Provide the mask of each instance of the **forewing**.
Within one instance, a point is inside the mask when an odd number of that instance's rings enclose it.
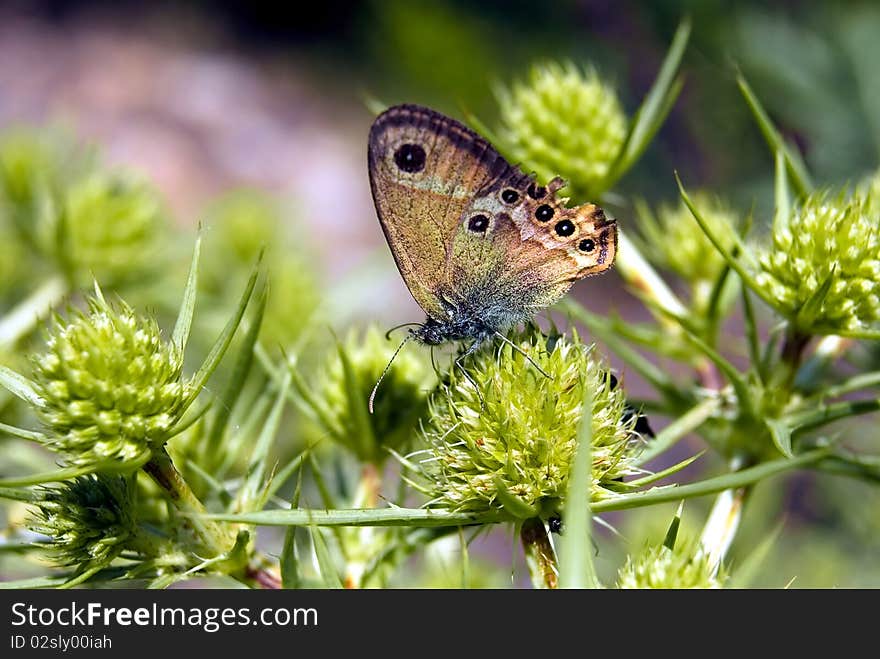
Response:
[[[465,211],[473,203],[475,195],[501,179],[519,181],[523,185],[528,179],[509,165],[484,139],[458,122],[427,108],[411,105],[401,105],[390,108],[377,117],[370,131],[368,159],[372,194],[382,229],[403,278],[416,301],[430,317],[441,319],[446,317],[445,301],[449,252]]]

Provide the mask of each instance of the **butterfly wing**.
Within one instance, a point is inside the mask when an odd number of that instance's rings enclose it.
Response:
[[[611,267],[616,256],[617,236],[616,223],[606,217],[602,209],[590,203],[567,209],[565,199],[557,199],[556,193],[563,184],[561,179],[555,179],[546,187],[538,187],[530,178],[524,183],[522,175],[504,177],[488,182],[464,209],[453,239],[444,279],[446,288],[455,292],[455,304],[466,309],[478,309],[482,320],[490,327],[500,328],[530,318],[537,311],[555,302],[580,278],[601,273]]]
[[[529,179],[510,166],[484,139],[458,122],[427,108],[411,105],[398,105],[390,108],[377,117],[369,133],[368,162],[372,194],[382,229],[403,278],[415,300],[431,318],[446,318],[450,292],[448,284],[450,246],[461,224],[463,215],[479,192],[495,181],[503,179],[526,185]]]

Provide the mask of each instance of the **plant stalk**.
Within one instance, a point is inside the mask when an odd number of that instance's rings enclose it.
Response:
[[[362,527],[348,531],[353,537],[352,546],[356,548],[355,554],[350,557],[346,565],[346,572],[343,584],[348,589],[362,588],[364,576],[369,560],[368,552],[375,542],[376,527]],[[353,501],[353,508],[375,508],[378,501],[381,484],[381,478],[377,468],[373,463],[368,463],[363,466],[360,480]]]
[[[543,520],[536,517],[525,521],[520,530],[520,535],[532,584],[535,589],[558,589],[558,565],[557,556]]]
[[[12,346],[20,339],[30,333],[42,319],[46,317],[52,309],[60,303],[70,290],[64,278],[60,276],[54,276],[46,281],[36,291],[7,313],[0,321],[0,349]]]
[[[186,514],[181,518],[195,538],[197,545],[194,549],[195,553],[205,556],[217,556],[229,551],[234,543],[234,539],[217,523],[204,517],[206,510],[175,466],[164,447],[155,450],[151,458],[144,466],[144,470],[167,494],[176,508]]]

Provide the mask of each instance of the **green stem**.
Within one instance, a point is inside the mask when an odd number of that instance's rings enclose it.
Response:
[[[346,588],[361,588],[364,583],[364,574],[368,565],[371,552],[376,542],[376,533],[374,527],[368,527],[347,532],[346,537],[350,542],[344,582]],[[361,476],[352,502],[354,507],[365,508],[374,508],[378,502],[381,485],[381,475],[376,466],[370,463],[365,463],[362,469]]]
[[[194,553],[204,556],[215,556],[228,552],[234,543],[234,539],[222,527],[206,517],[206,508],[193,492],[183,477],[174,465],[165,449],[162,447],[154,451],[151,458],[144,466],[144,470],[167,494],[175,507],[186,516],[187,522],[197,543]]]
[[[786,326],[781,349],[778,358],[769,370],[769,380],[763,396],[762,406],[765,413],[771,417],[777,416],[790,402],[797,374],[799,370],[805,349],[812,337],[798,329],[794,323],[790,322]]]
[[[243,513],[227,513],[209,514],[204,516],[211,520],[270,526],[323,526],[334,527],[357,526],[448,527],[496,523],[512,521],[511,517],[501,511],[494,511],[479,513],[457,513],[420,508],[328,509],[314,509],[293,508],[282,510],[266,510]]]
[[[14,345],[17,341],[31,332],[70,291],[69,287],[64,278],[60,276],[54,276],[46,281],[33,294],[7,313],[0,321],[0,350]]]
[[[785,377],[784,384],[787,392],[789,391],[793,383],[802,359],[804,351],[811,338],[811,336],[798,330],[794,325],[790,325],[786,333],[780,356],[780,360],[785,368],[784,373]]]
[[[556,589],[558,585],[558,572],[557,557],[543,520],[537,517],[524,521],[520,530],[520,537],[525,554],[526,562],[534,589]]]
[[[245,524],[272,526],[395,526],[418,527],[446,527],[501,523],[513,521],[510,515],[495,510],[478,513],[458,513],[427,509],[386,508],[368,509],[297,509],[267,510],[236,514],[226,513],[204,515],[207,519]],[[795,457],[770,461],[739,471],[680,486],[666,486],[653,488],[644,492],[624,494],[591,503],[591,513],[597,513],[628,509],[711,495],[729,489],[747,486],[778,474],[818,463],[829,456],[829,449],[816,449]]]

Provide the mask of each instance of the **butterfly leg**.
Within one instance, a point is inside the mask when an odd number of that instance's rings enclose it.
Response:
[[[493,333],[504,342],[512,347],[512,349],[521,354],[543,375],[549,379],[553,379],[550,375],[538,365],[530,355],[498,331]]]
[[[467,371],[462,362],[464,359],[477,350],[483,341],[481,340],[477,340],[469,346],[465,352],[455,360],[454,364],[460,369],[465,379],[474,387],[480,402],[481,409],[485,409],[485,401],[479,387],[476,382]]]

